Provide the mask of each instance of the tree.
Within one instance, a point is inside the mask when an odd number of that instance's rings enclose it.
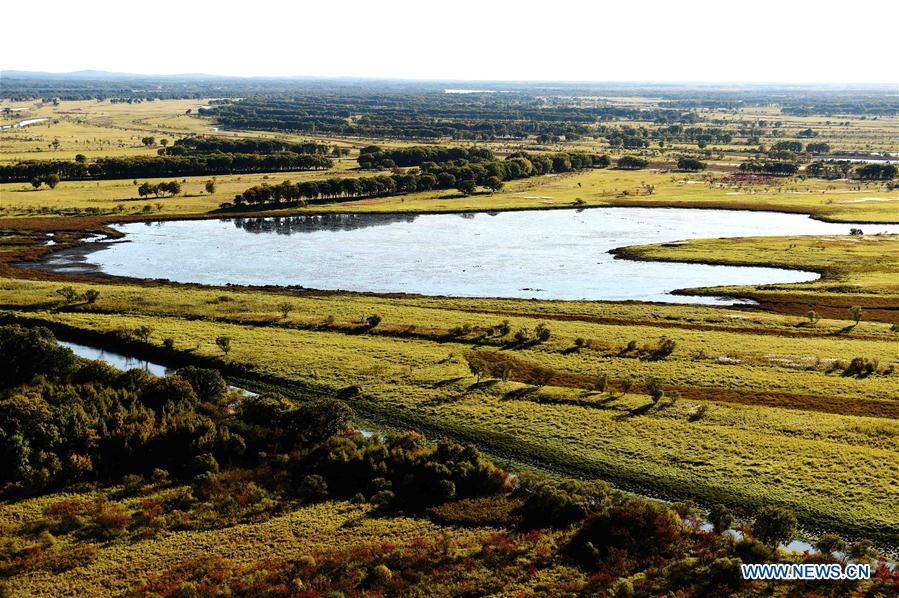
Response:
[[[476,189],[476,185],[474,181],[468,179],[464,179],[456,182],[456,187],[458,191],[464,195],[470,195],[474,193]]]
[[[166,146],[169,144],[169,140],[165,138],[164,138],[160,140],[160,144],[164,147],[168,147]]]
[[[839,536],[835,534],[829,533],[821,536],[814,545],[822,554],[831,555],[835,552],[845,552],[847,548],[846,542]]]
[[[662,386],[661,380],[655,377],[651,377],[646,380],[646,389],[654,404],[658,403],[664,395],[664,390]]]
[[[551,336],[551,332],[549,328],[543,323],[538,323],[534,330],[535,338],[538,342],[545,342],[549,340]]]
[[[210,194],[214,194],[216,190],[216,185],[214,180],[210,180],[205,183],[205,188],[206,192]]]
[[[488,364],[481,356],[474,352],[469,352],[465,354],[465,358],[471,373],[476,376],[478,384],[480,383],[483,375],[488,372]]]
[[[279,304],[278,308],[282,315],[282,317],[286,319],[291,311],[292,311],[294,307],[292,303],[288,302],[284,302]]]
[[[155,137],[149,136],[141,138],[141,141],[143,145],[148,147],[151,146],[155,145]]]
[[[487,178],[485,185],[489,188],[494,192],[502,191],[504,185],[503,181],[497,176],[492,176]]]
[[[231,349],[231,341],[230,337],[222,335],[223,336],[218,336],[215,340],[216,344],[220,350],[227,355]]]
[[[88,289],[84,295],[85,299],[88,304],[94,304],[100,296],[100,291],[93,289]]]
[[[734,519],[732,514],[725,505],[719,503],[712,506],[709,511],[708,518],[709,523],[711,523],[715,532],[720,534],[727,530],[732,526]]]
[[[83,154],[77,154],[75,157],[75,162],[81,164],[82,164],[86,163],[87,159],[87,157]]]
[[[146,325],[142,325],[137,327],[133,330],[132,335],[138,340],[146,343],[148,341],[153,329]]]
[[[36,177],[31,180],[31,184],[35,189],[39,189],[43,183],[43,181],[39,178]]]
[[[776,506],[768,506],[760,509],[755,518],[752,528],[752,533],[755,538],[764,543],[775,546],[781,543],[785,543],[792,539],[797,529],[798,524],[795,514],[788,509]]]
[[[152,185],[148,182],[144,182],[139,186],[138,191],[139,196],[143,198],[152,194],[157,194],[157,185]]]
[[[187,366],[176,371],[177,375],[188,382],[201,402],[206,403],[221,404],[226,396],[228,389],[228,385],[217,370],[204,368],[193,366]]]
[[[382,320],[381,316],[376,314],[367,317],[366,322],[369,328],[374,328],[378,326]]]
[[[55,189],[59,183],[60,179],[59,175],[55,173],[52,173],[47,175],[43,178],[43,182],[47,184],[51,189]]]
[[[815,325],[820,319],[820,317],[815,310],[812,309],[807,312],[806,317],[808,318],[810,325]]]
[[[862,318],[863,312],[862,308],[859,306],[852,306],[849,313],[857,326]]]
[[[644,168],[648,166],[648,161],[639,157],[626,155],[620,158],[617,164],[620,169],[636,170]]]
[[[677,162],[677,167],[682,170],[695,171],[700,171],[706,169],[706,164],[697,159],[686,157],[680,157]]]
[[[530,383],[540,388],[548,385],[554,376],[553,370],[544,367],[536,366],[531,371],[529,377]]]

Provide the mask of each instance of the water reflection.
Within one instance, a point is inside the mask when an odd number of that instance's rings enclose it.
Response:
[[[399,223],[412,223],[417,219],[418,215],[404,214],[312,214],[299,216],[281,217],[263,217],[222,219],[221,222],[232,222],[235,227],[251,233],[273,233],[283,235],[290,235],[296,233],[311,233],[323,231],[337,232],[342,231],[350,231]]]

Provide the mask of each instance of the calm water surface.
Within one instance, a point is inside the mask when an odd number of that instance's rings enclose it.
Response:
[[[97,270],[114,275],[209,284],[292,285],[315,289],[544,299],[635,300],[701,303],[733,303],[724,298],[673,296],[670,291],[682,288],[812,281],[818,277],[814,273],[768,268],[644,262],[615,259],[608,251],[622,246],[703,238],[780,235],[847,234],[854,225],[868,233],[899,232],[899,225],[862,225],[823,223],[801,215],[744,211],[642,208],[599,208],[595,209],[435,215],[366,215],[358,214],[132,223],[114,226],[127,235],[123,241],[96,243],[97,251],[70,250],[53,254],[46,265],[59,270]]]

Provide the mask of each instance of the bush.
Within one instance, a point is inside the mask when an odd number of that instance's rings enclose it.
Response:
[[[376,314],[372,314],[366,318],[366,322],[369,328],[372,329],[376,327],[380,324],[382,320],[381,316]]]
[[[535,328],[534,332],[536,341],[541,342],[545,342],[549,340],[551,336],[551,332],[549,328],[543,323],[539,323]]]
[[[328,497],[328,486],[323,477],[313,473],[302,478],[298,487],[297,492],[298,496],[303,500],[307,502],[313,502],[323,500]]]
[[[652,352],[651,356],[655,359],[662,359],[672,354],[676,347],[676,342],[673,340],[666,337],[659,338],[658,347]]]
[[[844,370],[843,375],[846,376],[855,376],[861,378],[869,376],[876,372],[879,364],[877,360],[872,360],[862,357],[855,357]]]
[[[191,468],[195,475],[200,475],[208,473],[214,474],[219,472],[220,470],[219,464],[212,454],[208,453],[203,453],[194,457],[191,463]]]
[[[70,286],[66,286],[58,289],[54,292],[62,297],[66,305],[72,304],[76,302],[80,296],[74,288]]]
[[[44,327],[26,328],[15,324],[0,327],[0,354],[4,359],[0,372],[0,387],[8,388],[30,381],[35,375],[40,374],[50,379],[57,379],[71,372],[75,363],[75,357],[71,350],[58,346],[55,338],[50,330]]]
[[[676,513],[667,507],[647,500],[637,499],[621,505],[617,505],[589,517],[572,538],[567,548],[568,552],[579,564],[592,570],[600,568],[607,559],[626,557],[631,569],[643,568],[662,559],[675,558],[683,548],[682,525]]]
[[[84,295],[85,301],[89,304],[94,304],[100,296],[100,291],[93,289],[88,289]]]
[[[603,482],[598,481],[586,482],[574,480],[555,481],[528,475],[522,475],[513,496],[524,500],[518,512],[527,527],[550,527],[563,528],[583,519],[588,515],[604,507],[609,499],[610,487]]]

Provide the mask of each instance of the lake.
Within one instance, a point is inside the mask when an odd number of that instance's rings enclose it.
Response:
[[[701,238],[782,235],[847,234],[852,226],[862,228],[866,234],[881,232],[899,233],[899,225],[862,225],[825,223],[800,215],[769,212],[652,208],[596,208],[580,210],[538,210],[511,212],[425,215],[342,214],[118,224],[113,227],[126,235],[123,241],[101,242],[52,254],[41,267],[68,272],[92,271],[137,278],[166,279],[184,283],[300,286],[313,289],[436,295],[553,299],[622,300],[731,304],[728,298],[671,295],[675,289],[711,286],[803,282],[817,279],[814,273],[771,268],[628,261],[614,258],[608,250],[623,246]]]

